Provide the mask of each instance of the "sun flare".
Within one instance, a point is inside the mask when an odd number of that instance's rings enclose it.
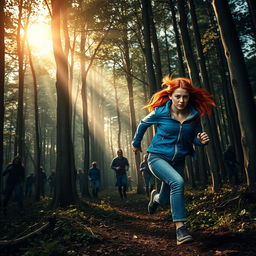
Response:
[[[52,51],[51,31],[51,29],[49,25],[45,24],[33,24],[28,28],[27,39],[28,37],[28,42],[31,48],[35,49],[38,54],[46,54]]]

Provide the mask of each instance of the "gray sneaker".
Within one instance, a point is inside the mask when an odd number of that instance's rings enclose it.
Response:
[[[154,200],[155,195],[159,193],[155,190],[152,190],[150,196],[150,200],[148,206],[148,212],[149,214],[153,214],[155,213],[157,208],[159,204],[160,203],[158,203],[155,201]]]
[[[177,241],[177,245],[179,245],[193,240],[192,236],[189,234],[187,229],[186,226],[182,226],[176,230]]]

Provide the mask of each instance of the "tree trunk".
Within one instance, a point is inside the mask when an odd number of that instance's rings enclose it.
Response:
[[[53,199],[53,207],[59,207],[57,206],[65,207],[76,202],[77,200],[75,178],[74,165],[73,147],[71,137],[71,129],[70,106],[71,102],[68,85],[69,78],[68,69],[68,62],[62,48],[60,25],[61,21],[60,16],[63,1],[59,0],[52,0],[52,28],[53,48],[56,65],[56,79],[57,101],[57,153],[56,176],[56,192]]]
[[[253,28],[255,40],[256,40],[256,1],[254,0],[247,0],[247,3],[249,8],[250,16],[251,14]]]
[[[247,184],[249,188],[254,187],[256,178],[255,172],[256,168],[256,157],[255,159],[256,151],[255,145],[256,137],[256,121],[251,115],[256,112],[253,96],[252,89],[249,81],[243,54],[241,48],[238,36],[237,35],[227,0],[213,0],[212,4],[215,12],[219,28],[221,35],[221,39],[224,47],[231,79],[232,87],[238,112],[239,123],[241,131],[241,139],[244,157],[244,162],[247,179]]]
[[[200,81],[199,73],[194,58],[188,31],[187,26],[187,17],[185,11],[184,0],[179,0],[178,3],[178,8],[180,16],[179,24],[180,26],[182,42],[184,49],[185,56],[187,63],[188,72],[193,84],[198,86],[201,84]],[[217,192],[219,189],[221,184],[220,181],[220,177],[218,171],[218,166],[217,164],[218,162],[216,158],[216,153],[215,155],[216,150],[214,146],[214,143],[210,143],[210,144],[207,151],[208,157],[210,164],[213,180],[214,178],[213,187],[213,192]],[[210,135],[212,134],[209,119],[206,115],[206,117],[202,119],[202,123],[203,127],[206,127],[206,131],[210,130],[209,136]]]
[[[133,90],[132,71],[130,59],[129,48],[127,34],[127,32],[124,32],[124,38],[123,36],[124,42],[124,60],[126,67],[126,76],[128,92],[129,101],[130,115],[130,120],[132,132],[132,136],[135,134],[136,130],[136,120],[134,102]],[[144,193],[143,183],[142,174],[140,170],[140,155],[136,153],[135,158],[136,167],[137,175],[137,182],[138,180],[137,188],[137,193],[140,194]]]
[[[150,89],[150,95],[153,95],[157,90],[157,86],[154,68],[153,65],[153,61],[151,45],[150,26],[149,15],[148,8],[149,10],[148,3],[149,5],[148,0],[142,0],[142,13],[144,29],[143,35],[144,39],[145,54],[146,60],[147,74],[148,78],[148,82],[150,86],[149,91]]]
[[[84,165],[83,167],[86,174],[84,188],[84,192],[83,196],[89,196],[88,177],[87,172],[89,168],[90,164],[90,150],[89,145],[90,147],[90,139],[89,128],[88,121],[89,123],[88,116],[88,109],[87,96],[88,92],[87,83],[87,73],[85,69],[85,31],[82,31],[81,34],[80,48],[81,56],[80,61],[82,81],[81,96],[82,94],[83,115],[83,123],[84,143]]]
[[[121,148],[121,119],[120,114],[119,103],[117,93],[116,76],[115,69],[115,65],[114,63],[113,70],[113,83],[115,99],[115,103],[117,116],[118,128],[118,148]]]
[[[36,179],[35,188],[35,197],[36,201],[39,201],[40,199],[40,195],[39,178],[39,173],[38,173],[41,163],[41,153],[40,140],[39,121],[38,101],[38,97],[37,82],[35,70],[33,64],[31,53],[31,51],[29,45],[27,44],[28,49],[29,61],[33,79],[34,97],[34,107],[35,127],[35,164],[36,162],[35,171],[36,171],[35,175]]]
[[[18,20],[17,37],[17,46],[18,58],[19,82],[18,103],[17,117],[16,136],[16,142],[17,140],[15,151],[15,156],[17,153],[21,156],[23,156],[24,152],[24,115],[23,111],[24,109],[23,104],[24,106],[24,69],[23,65],[24,59],[24,36],[22,39],[21,35],[22,23],[21,25],[22,20],[23,2],[23,0],[21,0],[19,4],[19,16]]]
[[[170,5],[172,18],[172,23],[175,35],[176,46],[177,48],[177,52],[179,63],[179,76],[183,77],[187,76],[186,75],[185,69],[183,61],[182,53],[180,45],[181,45],[179,33],[178,28],[176,17],[176,13],[174,7],[173,2],[172,0],[168,0],[170,1]]]
[[[200,72],[203,86],[207,91],[212,92],[210,84],[204,56],[201,42],[201,38],[197,21],[197,17],[196,14],[193,0],[188,0],[189,8],[191,17],[192,25],[195,37],[195,41],[198,57]],[[209,124],[212,137],[212,143],[214,143],[214,146],[216,150],[215,152],[217,156],[216,158],[218,162],[218,165],[220,169],[220,173],[222,174],[222,178],[226,179],[226,173],[223,161],[222,152],[220,144],[219,137],[217,132],[217,128],[218,126],[216,121],[217,117],[216,118],[216,114],[213,110],[212,115],[212,116],[209,117]]]
[[[0,193],[2,196],[2,174],[3,160],[4,152],[3,137],[4,117],[4,94],[5,74],[5,41],[4,43],[5,35],[5,31],[4,27],[5,21],[5,15],[4,11],[5,1],[0,0],[0,5]],[[1,201],[1,197],[0,195],[0,199]]]
[[[149,21],[150,23],[151,32],[152,40],[152,44],[154,49],[154,53],[156,76],[156,83],[157,89],[159,89],[162,83],[162,77],[163,79],[162,70],[160,51],[159,48],[157,35],[155,25],[152,8],[151,0],[148,0]]]
[[[229,135],[230,139],[229,144],[234,145],[238,162],[243,166],[244,166],[243,152],[240,137],[241,139],[241,133],[239,124],[238,115],[237,109],[235,103],[234,96],[230,82],[226,74],[228,70],[223,48],[220,39],[215,39],[214,44],[218,61],[218,70],[221,78],[222,86],[221,86],[224,98],[224,103],[228,118],[227,119],[229,129],[228,130]],[[217,25],[214,19],[214,12],[209,2],[208,14],[210,18],[211,24],[215,29],[215,33],[219,33],[217,30]],[[245,172],[243,167],[242,173]]]

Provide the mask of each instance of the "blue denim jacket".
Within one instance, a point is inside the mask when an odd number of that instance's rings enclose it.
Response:
[[[197,139],[197,135],[201,130],[200,120],[195,120],[199,113],[195,109],[191,107],[191,111],[189,115],[183,123],[181,123],[177,120],[172,117],[171,118],[170,109],[172,102],[170,99],[166,104],[160,107],[157,107],[151,112],[143,119],[141,121],[138,126],[132,142],[133,147],[141,147],[141,141],[148,127],[154,124],[156,125],[156,132],[146,152],[160,154],[167,159],[171,161],[175,161],[184,160],[186,155],[193,155],[194,152],[193,145],[194,144],[202,146],[201,142]]]

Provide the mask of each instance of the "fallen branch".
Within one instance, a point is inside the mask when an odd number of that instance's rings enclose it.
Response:
[[[25,240],[32,237],[33,236],[45,230],[49,227],[54,225],[55,224],[55,220],[56,219],[52,218],[50,219],[49,220],[49,221],[39,228],[32,232],[28,234],[14,239],[8,240],[0,240],[0,245],[11,245],[16,244]]]
[[[240,195],[239,195],[235,197],[227,200],[218,205],[217,208],[220,209],[224,207],[231,202],[232,202],[240,198]]]

